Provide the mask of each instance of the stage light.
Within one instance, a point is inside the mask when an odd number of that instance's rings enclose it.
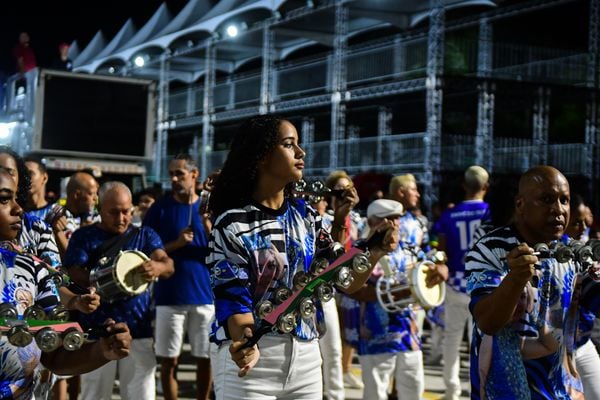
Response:
[[[115,72],[115,68],[111,66],[111,67],[108,68],[108,72],[111,74],[114,74]]]
[[[239,33],[239,30],[237,26],[233,24],[227,26],[226,31],[227,35],[232,38],[237,37]]]
[[[5,123],[7,122],[3,123],[0,123],[0,140],[4,140],[9,138],[11,136],[13,128],[18,124],[15,122],[11,122]]]
[[[145,58],[142,56],[136,56],[134,60],[134,63],[136,66],[141,68],[142,67],[145,65]]]

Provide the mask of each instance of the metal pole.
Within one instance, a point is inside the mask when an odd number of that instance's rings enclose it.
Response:
[[[430,16],[430,23],[428,35],[428,50],[426,88],[426,101],[427,123],[425,141],[424,170],[422,181],[424,188],[425,207],[430,207],[437,201],[439,189],[438,185],[441,159],[442,112],[443,91],[441,77],[443,73],[444,45],[444,24],[445,14],[442,0],[430,0],[431,7]]]
[[[346,108],[345,104],[346,88],[346,60],[348,9],[344,4],[343,0],[337,0],[335,8],[335,29],[331,75],[331,133],[330,162],[329,164],[330,170],[337,169],[340,163],[338,159],[340,142],[345,136],[345,114]]]
[[[216,167],[213,165],[208,166],[208,153],[212,152],[212,148],[214,139],[214,128],[212,122],[214,114],[214,109],[213,105],[215,80],[215,68],[216,48],[213,40],[209,38],[205,51],[205,68],[204,85],[202,137],[201,160],[201,176],[206,177]]]

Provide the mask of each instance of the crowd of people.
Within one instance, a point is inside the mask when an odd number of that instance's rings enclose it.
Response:
[[[448,207],[431,223],[421,212],[417,178],[409,173],[394,176],[382,196],[375,196],[362,215],[356,210],[360,200],[351,178],[345,171],[331,171],[320,193],[298,193],[294,186],[303,176],[305,154],[292,122],[265,114],[248,120],[239,127],[222,168],[199,185],[199,170],[191,156],[180,154],[168,164],[171,191],[160,199],[151,190],[133,194],[122,181],[100,182],[83,170],[71,175],[62,207],[47,201],[44,191],[49,176],[43,163],[32,157],[22,158],[7,147],[0,148],[0,282],[3,302],[15,305],[20,319],[36,304],[48,310],[61,306],[71,311],[71,318],[89,333],[87,345],[78,351],[42,351],[35,342],[20,348],[1,338],[0,398],[110,399],[118,376],[120,396],[125,399],[154,399],[157,393],[156,370],[165,400],[178,398],[178,362],[186,336],[196,365],[197,399],[344,399],[344,385],[363,388],[363,399],[421,399],[426,388],[422,347],[424,324],[431,326],[434,346],[441,353],[446,400],[462,396],[459,347],[466,334],[470,345],[470,397],[476,399],[600,399],[600,360],[595,345],[595,321],[599,308],[594,234],[589,232],[591,212],[581,197],[571,193],[567,178],[552,166],[537,166],[523,174],[511,199],[488,204],[486,195],[494,187],[485,168],[471,165],[463,174],[464,200]],[[368,259],[368,267],[350,269],[346,285],[338,285],[333,299],[315,298],[313,312],[294,314],[285,334],[281,328],[259,333],[265,309],[284,303],[325,254],[331,263],[338,254],[358,250]],[[446,296],[433,306],[418,293],[434,288]],[[70,284],[59,287],[48,276],[53,267],[69,277]],[[137,260],[121,277],[119,269],[128,256]],[[355,352],[361,367],[360,378],[350,367]],[[559,256],[560,245],[571,250],[568,257]],[[591,240],[588,254],[581,250]]]

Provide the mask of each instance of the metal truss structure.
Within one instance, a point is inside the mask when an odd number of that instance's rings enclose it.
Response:
[[[109,57],[88,60],[77,67],[80,71],[103,73],[112,61],[117,71],[131,75],[153,77],[159,80],[159,99],[154,180],[164,181],[171,133],[180,130],[190,130],[189,151],[197,156],[203,177],[221,165],[225,151],[214,148],[220,129],[255,114],[274,113],[297,117],[303,145],[307,148],[307,173],[322,176],[334,169],[345,169],[352,173],[375,171],[396,174],[410,172],[415,174],[423,185],[426,203],[430,205],[438,199],[438,184],[443,171],[461,170],[474,162],[495,173],[517,173],[536,163],[552,163],[570,175],[581,175],[591,182],[600,178],[598,155],[600,118],[598,92],[599,84],[600,0],[525,0],[508,5],[490,0],[436,0],[405,2],[390,0],[371,2],[367,0],[288,0],[245,2],[223,0],[213,9],[202,10],[198,24],[173,30],[161,36]],[[494,24],[517,17],[531,16],[554,7],[589,7],[588,51],[515,46],[495,40]],[[494,137],[498,88],[507,82],[526,85],[532,96],[531,136],[527,138]],[[575,88],[585,94],[585,131],[580,142],[567,144],[553,143],[549,137],[550,106],[557,86]],[[473,132],[453,136],[451,145],[443,127],[446,79],[450,75],[453,80],[460,79],[476,88],[475,127]],[[422,132],[394,134],[394,98],[413,95],[424,99],[425,119]],[[378,114],[373,132],[365,135],[352,126],[348,117],[357,104],[371,104]],[[475,40],[463,42],[461,50],[445,55],[450,45],[448,37],[461,32],[476,32]],[[315,115],[329,114],[329,138],[317,140]],[[145,49],[151,55],[143,69],[131,66],[130,60]],[[226,27],[241,20],[247,21],[236,37],[227,37]],[[464,60],[456,73],[446,61],[458,52]],[[182,12],[199,12],[204,2],[192,0]]]

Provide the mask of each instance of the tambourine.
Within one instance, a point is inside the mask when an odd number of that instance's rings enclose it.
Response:
[[[357,248],[353,248],[339,257],[332,263],[325,266],[323,257],[315,257],[312,262],[309,275],[302,271],[298,272],[293,280],[296,288],[293,292],[288,287],[276,289],[273,301],[268,300],[258,303],[255,310],[261,320],[258,327],[243,347],[250,347],[257,343],[262,336],[268,332],[291,333],[297,326],[298,318],[307,319],[312,317],[317,309],[315,303],[317,299],[322,302],[330,301],[334,293],[333,285],[343,288],[349,287],[353,281],[351,271],[362,273],[368,270],[371,266],[368,259],[368,254]],[[325,251],[334,251],[334,249],[328,249]]]
[[[67,322],[68,314],[64,308],[60,305],[47,312],[38,305],[33,305],[25,310],[21,319],[14,304],[8,303],[0,303],[0,333],[6,335],[10,344],[17,347],[26,347],[34,341],[43,352],[50,352],[62,347],[69,351],[78,350],[88,340],[88,336],[101,337],[107,337],[108,333],[104,326],[91,329],[85,332],[77,322]]]
[[[295,198],[300,198],[305,200],[309,203],[312,204],[316,203],[324,199],[327,194],[332,191],[326,187],[324,183],[318,180],[313,181],[309,183],[302,179],[294,183],[292,193]]]

